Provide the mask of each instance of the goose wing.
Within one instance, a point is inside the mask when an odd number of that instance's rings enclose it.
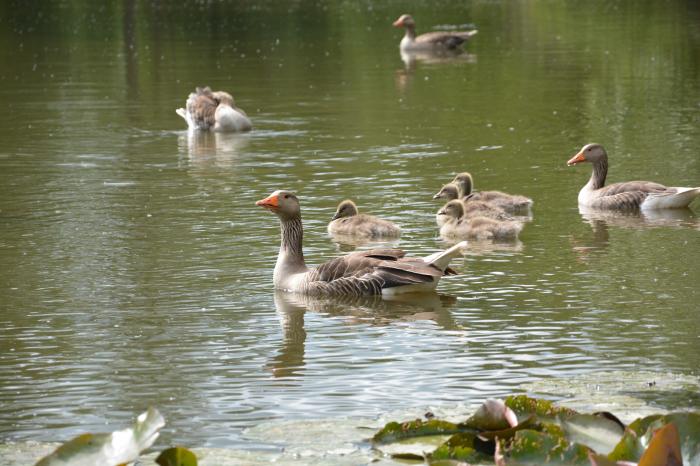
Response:
[[[197,88],[195,93],[191,93],[187,101],[187,110],[190,114],[195,125],[200,129],[207,130],[215,125],[215,114],[218,104],[214,97],[210,88],[206,87],[204,88]]]
[[[437,31],[435,32],[430,32],[419,35],[415,40],[416,43],[420,43],[438,45],[450,48],[455,48],[457,47],[466,41],[476,33],[476,31],[460,32],[445,32]]]
[[[596,198],[591,207],[602,208],[627,209],[629,210],[638,209],[645,200],[651,194],[659,194],[669,191],[667,187],[657,183],[645,181],[632,181],[628,182],[615,183],[596,190]]]

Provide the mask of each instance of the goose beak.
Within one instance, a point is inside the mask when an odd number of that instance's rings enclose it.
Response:
[[[439,192],[433,196],[433,199],[437,199],[441,198],[441,193]]]
[[[264,199],[260,200],[256,202],[256,205],[265,208],[273,210],[273,209],[277,209],[279,206],[279,199],[277,195],[273,194]]]
[[[336,212],[333,216],[331,220],[332,221],[337,219],[341,217],[340,216],[338,212]]]
[[[403,21],[402,23],[401,19],[397,19],[396,21],[392,23],[394,27],[402,27],[403,25]]]
[[[586,159],[583,152],[579,152],[574,156],[567,162],[567,165],[570,166],[574,165],[578,163],[584,162],[587,160]]]
[[[436,213],[439,215],[446,215],[446,211],[442,209],[441,209]]]

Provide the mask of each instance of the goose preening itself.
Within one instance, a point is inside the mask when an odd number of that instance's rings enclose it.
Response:
[[[602,209],[618,209],[629,210],[640,209],[647,210],[673,208],[686,208],[696,198],[700,196],[700,187],[669,187],[649,181],[638,181],[620,182],[605,186],[605,182],[608,169],[608,157],[604,148],[599,144],[587,144],[566,163],[570,166],[584,162],[590,162],[593,167],[591,178],[588,182],[580,191],[578,197],[578,205]]]
[[[461,255],[466,246],[466,242],[461,242],[450,248],[423,258],[405,257],[405,252],[399,249],[374,249],[355,252],[331,260],[314,268],[308,268],[305,263],[302,247],[303,228],[299,201],[295,194],[289,191],[277,190],[265,199],[259,200],[256,204],[271,211],[279,217],[281,229],[281,244],[273,276],[274,287],[278,289],[312,295],[373,295],[423,291],[433,291],[442,276],[457,274],[447,266],[453,257]]]
[[[526,211],[533,205],[533,200],[525,196],[509,194],[499,191],[485,191],[473,192],[474,183],[472,175],[466,171],[455,176],[452,182],[458,186],[462,195],[467,202],[477,200],[487,202],[502,208],[509,213],[517,213]]]
[[[456,200],[461,200],[463,204],[463,215],[468,218],[477,216],[490,218],[498,220],[514,220],[502,207],[483,201],[473,200],[466,202],[461,195],[459,186],[453,183],[450,183],[443,186],[440,191],[433,196],[433,199],[443,199],[447,201]],[[447,218],[440,208],[436,215],[436,221],[439,227],[443,226]]]
[[[524,225],[517,221],[501,221],[485,217],[477,217],[467,218],[464,214],[464,204],[459,200],[451,200],[437,214],[445,216],[446,220],[440,229],[440,236],[445,239],[475,239],[482,240],[486,239],[499,240],[516,240]]]
[[[415,27],[415,22],[411,15],[407,14],[402,14],[393,24],[394,27],[403,27],[406,33],[400,43],[400,50],[405,52],[429,50],[438,50],[442,49],[447,50],[457,49],[462,44],[478,33],[477,30],[467,31],[439,31],[426,33],[416,36]]]
[[[252,129],[252,123],[243,110],[235,106],[234,99],[229,93],[222,91],[213,92],[209,87],[197,88],[196,92],[190,93],[186,103],[186,108],[177,108],[175,112],[186,121],[190,129],[219,131],[224,132],[244,132]]]
[[[328,226],[328,232],[332,235],[336,235],[349,236],[366,239],[374,239],[383,237],[388,238],[395,238],[399,236],[401,231],[399,227],[392,222],[370,215],[364,214],[360,214],[356,204],[350,200],[344,200],[338,206],[336,212]]]

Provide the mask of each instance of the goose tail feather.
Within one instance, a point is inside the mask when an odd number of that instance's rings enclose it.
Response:
[[[447,249],[430,255],[424,258],[423,261],[438,268],[440,270],[444,272],[448,267],[451,260],[456,257],[465,253],[467,246],[467,241],[462,241]]]

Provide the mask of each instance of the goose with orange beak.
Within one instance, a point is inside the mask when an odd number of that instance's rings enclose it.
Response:
[[[586,145],[576,154],[568,160],[567,165],[571,166],[581,163],[587,162],[592,164],[593,168],[591,177],[588,182],[580,191],[578,197],[578,203],[583,206],[602,209],[634,210],[638,209],[647,210],[677,208],[686,208],[695,199],[700,197],[700,187],[668,187],[658,183],[647,181],[632,181],[615,183],[610,185],[605,185],[608,169],[608,156],[604,148],[599,144],[590,143]]]
[[[303,238],[300,203],[296,195],[292,191],[278,190],[266,197],[255,204],[266,209],[279,216],[281,231],[281,244],[273,275],[273,284],[276,289],[312,295],[388,295],[411,292],[433,292],[442,276],[457,274],[448,265],[453,258],[462,254],[468,244],[464,241],[446,250],[435,253],[427,257],[406,257],[404,251],[399,249],[373,249],[354,252],[331,260],[311,269],[306,265],[302,248]]]

